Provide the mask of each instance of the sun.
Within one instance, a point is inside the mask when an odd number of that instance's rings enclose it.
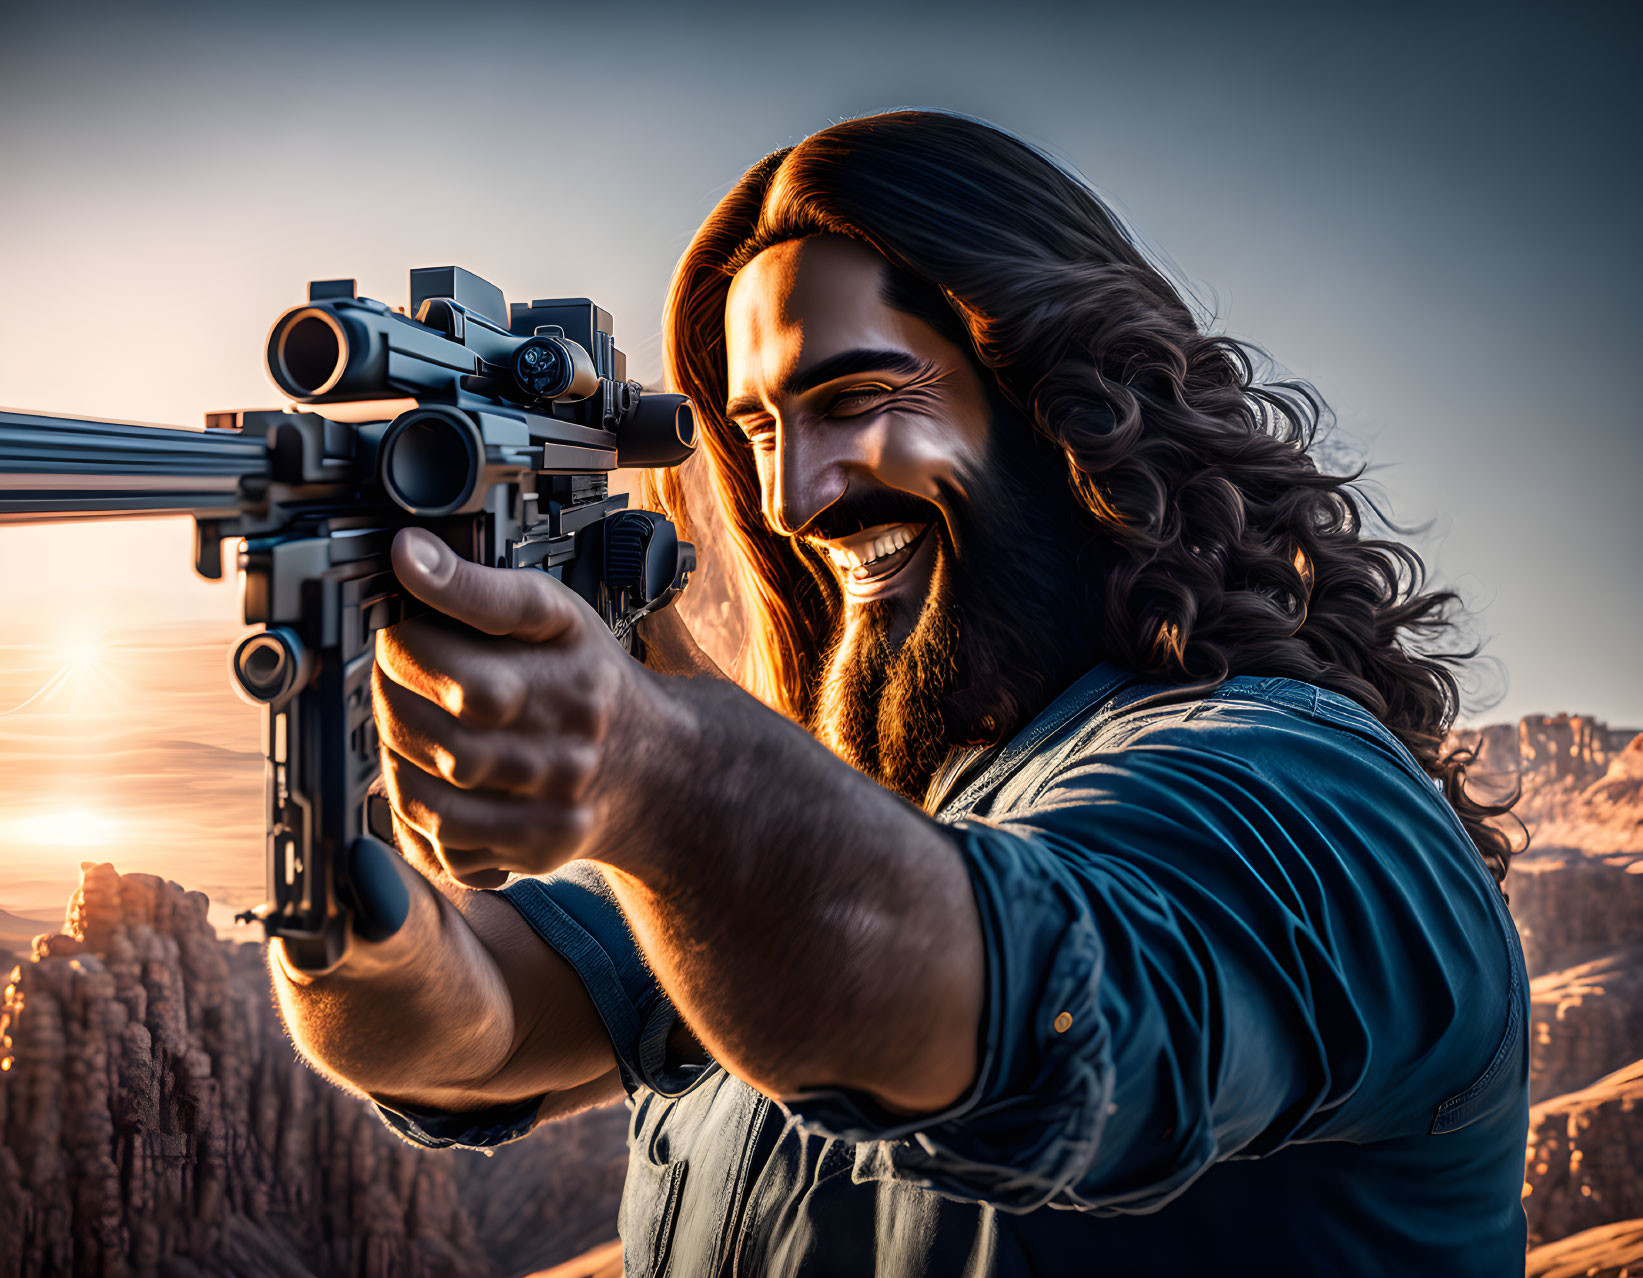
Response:
[[[67,666],[77,671],[92,671],[100,664],[104,645],[103,636],[78,634],[66,637],[55,646]]]

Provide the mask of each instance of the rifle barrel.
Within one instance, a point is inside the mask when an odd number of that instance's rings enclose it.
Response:
[[[237,512],[240,478],[267,472],[266,444],[260,436],[247,437],[234,430],[157,426],[0,409],[0,525],[99,515],[185,515],[230,517]]]

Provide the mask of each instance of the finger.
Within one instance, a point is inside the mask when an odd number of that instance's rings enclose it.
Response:
[[[419,768],[391,750],[382,751],[383,775],[393,809],[433,843],[443,861],[453,851],[486,851],[490,857],[486,866],[537,873],[545,863],[569,858],[560,853],[582,846],[590,829],[590,816],[580,805],[526,798],[494,792],[468,792]]]
[[[500,888],[506,883],[511,871],[497,866],[498,856],[489,849],[450,850],[415,825],[396,806],[392,813],[396,840],[410,863],[453,902],[459,901],[462,891]],[[393,770],[384,753],[384,780],[388,778]]]
[[[609,674],[586,648],[534,646],[417,620],[376,632],[377,663],[390,680],[427,699],[472,727],[489,729],[517,724],[528,709],[532,728],[541,735],[562,731],[596,735],[604,729],[607,694],[599,674]]]
[[[373,707],[381,743],[420,768],[467,790],[486,789],[578,800],[589,783],[597,763],[597,748],[579,736],[554,736],[554,726],[534,722],[531,737],[500,730],[474,731],[435,704],[388,679],[379,666],[373,673]]]
[[[475,635],[423,620],[415,620],[379,631],[376,638],[376,664],[388,678],[454,716],[476,726],[495,727],[512,723],[525,707],[529,692],[522,659],[528,660],[526,648]]]
[[[509,871],[492,868],[474,869],[459,879],[441,858],[435,844],[395,812],[392,817],[396,845],[409,864],[421,875],[437,888],[454,881],[467,888],[478,889],[492,889],[501,887],[509,877]],[[462,895],[445,888],[445,894],[454,898]]]
[[[396,573],[409,592],[437,610],[491,635],[508,635],[530,642],[545,642],[573,633],[581,618],[577,595],[542,571],[484,567],[462,559],[426,529],[403,528],[395,538],[390,556]]]
[[[510,876],[508,871],[497,869],[478,869],[467,874],[459,881],[453,876],[448,865],[441,860],[436,845],[392,810],[390,803],[389,812],[390,835],[393,843],[406,863],[419,876],[453,903],[460,907],[466,889],[489,889],[502,887]],[[380,773],[368,792],[387,798],[387,784],[385,776]]]
[[[437,854],[447,876],[465,887],[475,889],[494,889],[505,885],[512,871],[495,868],[496,855],[488,849],[467,850],[449,849],[436,845]]]

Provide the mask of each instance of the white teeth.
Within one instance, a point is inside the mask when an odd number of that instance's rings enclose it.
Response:
[[[826,546],[829,557],[836,566],[847,571],[854,571],[896,552],[910,544],[916,535],[913,526],[900,525],[880,534],[864,545],[855,548],[834,543]]]

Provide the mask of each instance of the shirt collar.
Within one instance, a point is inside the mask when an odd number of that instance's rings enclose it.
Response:
[[[1035,753],[1043,742],[1075,718],[1104,703],[1137,677],[1132,672],[1103,661],[1067,688],[1001,748],[995,745],[956,749],[934,779],[925,804],[926,810],[940,817],[964,811],[991,788],[999,784]],[[956,798],[948,801],[967,777],[974,777]],[[990,760],[977,776],[976,769],[985,760]]]

